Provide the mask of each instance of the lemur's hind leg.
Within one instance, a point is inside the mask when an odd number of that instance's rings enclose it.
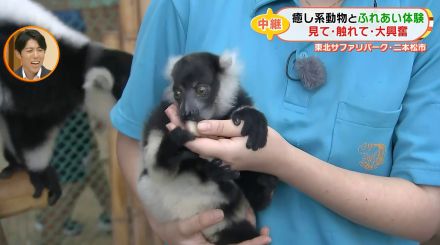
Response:
[[[236,179],[240,177],[240,172],[238,171],[232,170],[229,165],[224,164],[222,160],[220,159],[214,159],[206,163],[206,168],[205,170],[208,177],[215,181],[225,181],[232,180]]]
[[[49,192],[49,199],[48,201],[50,205],[55,204],[58,199],[61,195],[61,187],[55,169],[51,166],[49,166],[50,159],[53,153],[54,148],[55,140],[58,130],[54,129],[48,135],[46,139],[35,147],[31,149],[23,151],[24,161],[25,159],[25,164],[29,172],[31,182],[35,189],[33,197],[37,198],[40,197],[44,188],[48,188]]]

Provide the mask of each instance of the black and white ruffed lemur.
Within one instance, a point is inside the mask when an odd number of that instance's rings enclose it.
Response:
[[[4,155],[9,165],[0,173],[1,178],[8,178],[17,167],[24,167],[28,170],[31,182],[35,189],[33,196],[37,197],[41,196],[43,188],[48,188],[49,192],[48,203],[53,205],[61,195],[61,188],[55,170],[49,164],[54,145],[55,137],[64,120],[77,108],[84,106],[91,117],[103,123],[107,122],[108,114],[111,107],[121,94],[129,75],[132,57],[129,53],[108,49],[96,43],[91,42],[86,36],[68,27],[41,5],[29,0],[1,0],[0,13],[0,43],[3,50],[9,36],[22,27],[31,25],[44,28],[53,34],[59,45],[60,55],[58,65],[51,75],[39,82],[31,83],[22,82],[9,73],[4,64],[0,64],[0,129]]]
[[[239,67],[235,53],[226,52],[220,56],[209,53],[196,53],[170,59],[166,73],[171,83],[165,94],[167,99],[158,106],[152,113],[144,127],[142,146],[143,169],[138,181],[138,191],[145,206],[159,221],[169,221],[187,218],[201,211],[216,208],[223,210],[225,217],[222,222],[202,232],[207,240],[218,245],[238,243],[259,236],[259,231],[245,218],[248,208],[258,211],[266,207],[270,202],[277,180],[274,176],[260,173],[245,171],[239,172],[233,171],[219,159],[206,160],[184,147],[185,143],[196,138],[196,133],[188,127],[184,128],[179,127],[169,132],[165,125],[170,122],[164,111],[172,102],[177,105],[182,123],[190,125],[205,119],[231,119],[235,125],[243,124],[241,134],[248,137],[245,147],[255,151],[265,146],[267,139],[267,121],[264,115],[253,107],[253,102],[239,84]]]

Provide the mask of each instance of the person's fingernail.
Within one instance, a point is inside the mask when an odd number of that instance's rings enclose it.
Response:
[[[268,242],[266,243],[271,243],[271,241],[272,241],[270,237],[268,237],[266,241]]]
[[[215,220],[219,220],[223,219],[224,215],[222,210],[217,209],[217,210],[214,211],[213,215]]]
[[[173,124],[172,123],[168,123],[167,125],[166,123],[166,127],[168,130],[172,130],[173,128]]]
[[[210,129],[211,128],[211,124],[207,122],[201,121],[203,122],[199,122],[197,126],[197,127],[199,131],[206,131]]]
[[[172,115],[168,107],[165,111],[166,116],[169,117]]]

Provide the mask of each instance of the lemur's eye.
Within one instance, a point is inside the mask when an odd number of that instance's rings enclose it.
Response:
[[[174,97],[176,101],[180,100],[182,93],[182,91],[178,89],[174,90]]]
[[[209,93],[209,87],[205,85],[199,85],[201,86],[197,86],[196,90],[196,94],[199,96],[207,96]]]

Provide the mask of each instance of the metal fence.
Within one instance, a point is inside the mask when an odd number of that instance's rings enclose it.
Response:
[[[64,20],[73,27],[85,32],[85,34],[95,41],[101,41],[104,33],[111,31],[119,30],[119,23],[118,0],[35,0],[47,8],[62,16],[68,16]],[[84,24],[79,23],[77,18],[73,19],[68,17],[69,14],[75,13],[79,14],[84,22]]]
[[[2,220],[2,224],[9,244],[107,244],[111,243],[111,225],[110,192],[108,177],[108,158],[101,158],[86,112],[78,111],[70,116],[61,129],[57,137],[55,149],[50,164],[56,168],[63,190],[63,195],[54,206],[32,211]]]

